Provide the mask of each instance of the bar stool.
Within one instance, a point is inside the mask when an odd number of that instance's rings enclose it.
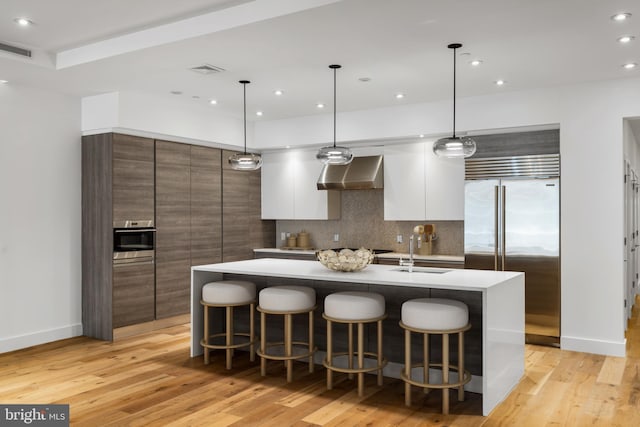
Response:
[[[425,389],[425,394],[430,389],[442,389],[442,414],[449,414],[449,389],[458,388],[458,401],[464,401],[464,385],[471,380],[471,373],[464,369],[464,332],[472,328],[468,321],[468,307],[462,302],[453,300],[432,298],[420,298],[404,302],[401,309],[401,320],[400,325],[405,331],[405,365],[401,375],[405,385],[405,406],[411,406],[411,384]],[[423,364],[411,364],[411,332],[423,334]],[[429,334],[442,335],[442,363],[430,363],[429,358]],[[449,357],[449,334],[458,334],[458,366],[450,366]],[[429,382],[429,367],[442,370],[442,383],[433,383]],[[423,368],[423,382],[412,380],[412,368]],[[448,378],[450,369],[458,371],[458,381],[451,383]]]
[[[257,309],[260,313],[260,326],[261,330],[260,349],[256,352],[261,359],[261,375],[266,376],[266,360],[284,360],[287,368],[287,383],[292,381],[293,360],[307,358],[309,359],[309,370],[311,374],[314,370],[313,356],[317,349],[314,345],[313,332],[313,316],[316,305],[316,297],[314,289],[301,286],[275,286],[262,289],[259,294],[259,305]],[[284,342],[266,342],[266,314],[284,316]],[[308,313],[309,317],[308,324],[308,342],[293,341],[293,333],[292,318],[294,314]],[[284,355],[269,354],[266,350],[270,347],[277,347],[284,346]],[[307,346],[307,351],[301,354],[294,354],[294,346]]]
[[[349,291],[330,294],[325,298],[323,318],[327,320],[327,352],[323,364],[327,369],[327,388],[332,390],[333,380],[333,372],[348,373],[351,379],[354,373],[358,375],[358,395],[362,397],[364,388],[364,372],[378,371],[378,386],[383,384],[382,370],[387,363],[382,351],[382,321],[388,316],[385,312],[385,298],[378,293]],[[348,352],[333,352],[332,323],[348,324]],[[368,323],[377,323],[377,353],[364,351],[364,337],[363,326]],[[347,355],[348,368],[342,368],[334,365],[334,358]],[[357,325],[357,351],[354,353],[353,342],[353,324]],[[365,357],[376,360],[376,365],[368,367],[364,366]],[[357,367],[353,367],[354,355],[357,356]]]
[[[249,346],[250,360],[255,361],[254,346],[257,342],[254,331],[254,315],[256,287],[254,283],[247,281],[224,280],[205,284],[202,289],[202,297],[201,302],[204,312],[204,331],[203,338],[200,343],[204,349],[204,363],[209,365],[211,349],[226,349],[226,369],[232,369],[232,358],[234,349]],[[209,308],[224,307],[226,311],[225,332],[211,335],[209,333]],[[250,329],[248,333],[234,332],[233,307],[248,306],[250,310]],[[221,337],[225,337],[225,345],[212,344],[212,340]],[[248,337],[248,342],[234,343],[236,337]]]

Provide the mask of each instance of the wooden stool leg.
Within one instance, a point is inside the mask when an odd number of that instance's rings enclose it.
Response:
[[[208,345],[209,343],[209,306],[204,305],[204,333],[203,335],[204,343]],[[204,353],[204,364],[206,365],[210,363],[210,349],[206,347],[203,347]]]
[[[313,310],[309,312],[309,354],[310,352],[309,361],[309,372],[312,373],[314,372],[314,356],[312,352],[314,347],[314,312]]]
[[[362,369],[364,366],[364,344],[363,323],[357,323],[357,343],[358,369]],[[359,371],[358,376],[358,396],[361,397],[363,396],[364,386],[364,373]]]
[[[288,357],[292,356],[292,314],[284,314],[285,320],[285,355]],[[289,359],[290,360],[286,360],[287,372],[287,381],[288,383],[292,382],[292,378],[293,360]]]
[[[383,346],[382,340],[383,340],[382,320],[377,321],[377,363],[379,368],[382,364],[383,356],[382,352]],[[380,367],[378,370],[378,386],[383,386],[383,371]]]
[[[425,384],[429,384],[429,362],[430,364],[429,357],[429,334],[424,332],[423,337],[423,381]],[[423,394],[427,394],[431,391],[428,387],[423,388]]]
[[[233,349],[229,348],[229,346],[233,345],[233,306],[226,306],[226,346],[228,347],[226,350],[226,369],[229,370],[232,368],[232,359],[233,355],[232,353]]]
[[[255,361],[255,349],[256,345],[255,340],[255,328],[254,324],[255,318],[255,305],[253,302],[250,306],[250,333],[249,341],[253,343],[249,347],[250,357],[250,361],[253,362]]]
[[[464,332],[459,332],[458,335],[458,381],[461,382],[464,380]],[[458,401],[464,401],[464,387],[462,384],[458,389]]]
[[[404,372],[407,379],[411,379],[411,331],[405,328],[405,363]],[[411,403],[411,384],[405,380],[405,405],[410,407]]]
[[[442,370],[443,384],[445,385],[449,383],[449,334],[442,334]],[[442,413],[446,415],[449,413],[449,388],[444,387],[442,391]]]
[[[327,320],[327,351],[326,356],[327,360],[327,364],[329,367],[327,367],[327,389],[332,391],[333,385],[333,372],[330,367],[333,366],[333,362],[332,333],[332,322],[329,320]]]
[[[348,367],[349,369],[353,369],[353,356],[354,358],[353,351],[353,324],[349,322],[348,327]],[[352,379],[353,378],[353,374],[349,373],[347,378]]]
[[[262,355],[266,354],[266,313],[262,312],[260,314],[260,350]],[[261,375],[266,377],[266,358],[261,357]]]

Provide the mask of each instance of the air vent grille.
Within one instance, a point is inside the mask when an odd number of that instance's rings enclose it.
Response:
[[[468,180],[476,179],[505,178],[509,177],[514,178],[537,177],[558,177],[560,174],[560,160],[558,154],[550,154],[546,155],[537,155],[506,157],[486,158],[475,159],[471,158],[465,160],[465,178]]]
[[[201,65],[190,68],[190,70],[198,73],[207,75],[210,74],[218,73],[226,70],[223,69],[223,68],[208,64],[205,64]]]
[[[32,56],[32,52],[29,50],[10,45],[4,44],[5,43],[0,43],[0,50],[1,50],[16,54],[30,58]]]

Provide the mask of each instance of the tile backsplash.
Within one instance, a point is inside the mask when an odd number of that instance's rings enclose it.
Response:
[[[287,242],[280,239],[282,233],[289,233],[296,234],[303,230],[309,233],[312,247],[319,249],[341,247],[362,247],[381,249],[390,249],[396,252],[408,252],[408,242],[413,229],[417,225],[431,223],[435,225],[437,239],[433,241],[432,253],[444,255],[463,255],[464,251],[463,241],[464,235],[463,221],[384,221],[384,190],[353,190],[341,192],[341,220],[276,220],[276,241],[278,247],[286,246]],[[403,243],[396,243],[396,235],[403,235]],[[333,239],[335,234],[340,235],[337,243]]]

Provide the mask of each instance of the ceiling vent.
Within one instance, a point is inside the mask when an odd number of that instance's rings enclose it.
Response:
[[[226,70],[222,68],[208,64],[204,64],[202,65],[190,68],[190,70],[198,73],[207,75],[221,72]]]
[[[29,50],[9,45],[2,43],[0,43],[0,50],[31,58],[32,54],[31,50]]]

